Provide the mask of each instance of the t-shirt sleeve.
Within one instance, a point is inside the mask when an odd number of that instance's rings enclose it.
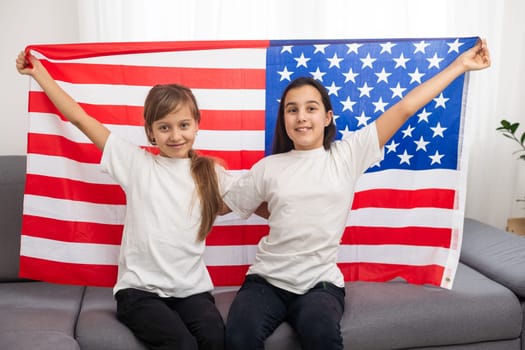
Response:
[[[380,146],[375,122],[374,122],[350,135],[337,143],[336,149],[343,161],[347,164],[348,168],[354,170],[356,175],[365,172],[369,167],[383,159],[384,155],[384,150]]]
[[[136,157],[141,155],[142,152],[139,147],[123,139],[112,133],[111,133],[108,138],[104,147],[100,164],[102,171],[107,173],[118,183],[124,188],[126,188],[129,181],[130,176],[133,172],[131,170]]]
[[[264,201],[260,193],[257,189],[256,179],[252,169],[235,179],[232,185],[223,197],[224,201],[229,208],[243,219],[248,218],[260,205]]]
[[[236,179],[236,176],[226,170],[223,166],[217,164],[216,168],[219,184],[219,188],[221,195],[223,195],[228,192],[231,187],[234,183]]]

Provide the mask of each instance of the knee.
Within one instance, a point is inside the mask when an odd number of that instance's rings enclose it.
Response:
[[[309,326],[304,326],[296,330],[299,333],[300,341],[304,349],[342,349],[343,340],[342,337],[339,322],[333,322],[329,319],[321,320],[317,319],[316,322],[310,322]]]
[[[171,340],[165,342],[164,345],[166,346],[165,349],[189,349],[187,350],[193,349],[198,350],[199,348],[198,343],[194,337],[192,336],[186,336],[184,337],[179,337],[175,339],[169,339]]]
[[[209,317],[202,319],[198,329],[194,334],[196,337],[199,344],[199,349],[224,349],[225,339],[225,327],[222,319],[219,314],[218,317]]]
[[[214,324],[206,328],[206,331],[201,333],[198,340],[199,344],[199,349],[224,349],[225,343],[225,330],[223,324]]]
[[[226,327],[225,338],[226,349],[231,350],[261,349],[265,348],[264,347],[264,342],[265,338],[263,334],[256,333],[256,327],[246,327],[242,325],[237,326]]]
[[[230,331],[226,330],[226,334],[225,339],[226,349],[231,350],[243,350],[253,348],[254,346],[253,335],[244,332],[234,331]]]

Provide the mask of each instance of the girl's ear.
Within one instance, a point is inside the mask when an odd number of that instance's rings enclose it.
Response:
[[[333,111],[331,110],[327,112],[326,115],[325,127],[329,126],[333,121]]]
[[[146,127],[146,135],[149,142],[154,145],[155,143],[155,139],[153,135],[153,133],[151,127]]]

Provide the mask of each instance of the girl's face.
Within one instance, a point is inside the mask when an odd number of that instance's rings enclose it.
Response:
[[[154,121],[149,132],[150,139],[154,139],[156,144],[159,148],[161,156],[173,158],[185,158],[189,157],[189,152],[192,148],[195,140],[198,129],[198,125],[193,116],[189,107],[184,105],[178,109],[171,112],[162,118]]]
[[[324,138],[324,130],[332,121],[332,111],[326,111],[321,99],[321,95],[317,89],[309,85],[305,85],[300,87],[289,90],[285,98],[284,113],[284,119],[286,132],[292,141],[296,150],[309,150],[322,147]]]

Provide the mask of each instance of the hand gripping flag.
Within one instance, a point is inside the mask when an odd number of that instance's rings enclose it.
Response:
[[[478,38],[355,40],[227,41],[165,42],[34,45],[27,48],[40,58],[55,80],[91,115],[119,134],[140,146],[149,147],[143,128],[142,106],[147,93],[154,84],[177,83],[190,87],[196,96],[203,115],[195,147],[202,153],[223,158],[231,172],[243,172],[270,151],[279,98],[285,86],[297,76],[310,76],[320,80],[328,90],[332,101],[339,139],[370,123],[415,87],[439,72],[461,53],[474,45]],[[459,258],[464,214],[466,159],[462,141],[467,80],[463,74],[432,101],[410,118],[386,145],[384,160],[370,168],[358,182],[355,197],[341,243],[339,265],[347,281],[387,281],[398,277],[415,284],[430,284],[451,289]],[[112,286],[116,280],[118,254],[126,203],[124,193],[114,181],[99,169],[101,152],[56,110],[36,82],[32,80],[29,89],[29,118],[27,171],[21,239],[20,273],[22,277],[59,283],[105,286]],[[231,214],[218,218],[206,242],[205,260],[215,285],[241,285],[248,266],[253,262],[258,240],[269,232],[266,221],[254,216],[244,221]]]

